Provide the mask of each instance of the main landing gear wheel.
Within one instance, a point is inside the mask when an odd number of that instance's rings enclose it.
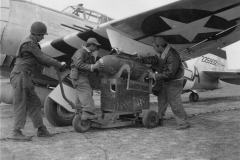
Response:
[[[189,100],[192,102],[197,102],[199,99],[199,95],[196,93],[192,92],[189,96]]]
[[[92,123],[90,119],[84,120],[81,119],[81,114],[76,114],[72,122],[72,124],[74,128],[75,131],[78,132],[83,133],[87,132],[90,128]]]
[[[60,127],[64,126],[68,126],[72,125],[72,121],[74,117],[75,113],[67,111],[65,108],[59,105],[54,101],[51,98],[47,97],[44,104],[44,109],[45,115],[50,124],[54,126]]]
[[[143,125],[147,128],[153,128],[157,126],[159,121],[159,117],[156,111],[150,110],[147,111],[147,112],[143,117],[142,121]]]

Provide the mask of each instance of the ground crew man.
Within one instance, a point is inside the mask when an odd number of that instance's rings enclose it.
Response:
[[[32,82],[32,78],[34,69],[38,62],[46,66],[65,67],[67,63],[63,62],[60,62],[50,57],[42,52],[39,43],[43,38],[44,40],[44,35],[47,35],[47,27],[41,22],[34,22],[31,27],[31,33],[29,37],[22,41],[18,50],[16,54],[16,59],[13,70],[10,75],[10,80],[13,87],[14,94],[13,97],[13,134],[12,138],[18,140],[31,140],[31,137],[26,136],[22,133],[21,129],[23,129],[26,122],[26,118],[27,114],[28,114],[32,121],[35,128],[38,128],[37,135],[39,137],[49,137],[53,135],[48,131],[44,125],[41,113],[41,102],[39,98],[34,90],[34,85]]]
[[[149,72],[149,78],[153,78],[157,81],[161,81],[161,85],[160,89],[158,93],[158,103],[159,125],[163,125],[163,118],[165,114],[168,104],[170,104],[173,114],[176,120],[178,125],[178,129],[185,129],[190,127],[188,122],[186,113],[182,105],[181,96],[183,83],[184,69],[179,53],[170,46],[163,38],[159,37],[153,37],[153,41],[152,43],[153,49],[157,52],[157,56],[141,57],[140,53],[137,57],[143,61],[143,62],[153,64],[153,68],[157,69],[158,73]]]
[[[103,66],[103,64],[98,61],[96,63],[95,58],[92,53],[98,50],[100,46],[99,42],[94,38],[89,38],[87,41],[86,45],[81,48],[75,52],[72,58],[72,60],[70,76],[73,85],[77,92],[77,95],[75,105],[80,106],[77,104],[80,104],[82,108],[82,120],[84,116],[85,117],[88,117],[94,114],[95,110],[95,107],[93,97],[92,99],[93,92],[88,79],[91,73],[97,70],[100,70]]]

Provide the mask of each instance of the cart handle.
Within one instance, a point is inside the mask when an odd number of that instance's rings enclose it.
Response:
[[[55,67],[55,68],[57,72],[59,82],[61,91],[63,97],[69,104],[70,105],[71,105],[74,110],[76,108],[73,102],[68,99],[65,95],[63,87],[62,80],[60,74],[59,68]]]
[[[151,77],[149,80],[149,92],[151,95],[152,91],[153,79]]]

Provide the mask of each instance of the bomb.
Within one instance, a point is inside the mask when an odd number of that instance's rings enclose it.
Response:
[[[104,63],[104,67],[99,71],[104,75],[105,75],[109,77],[120,78],[118,77],[114,77],[114,75],[119,74],[119,72],[123,69],[122,73],[120,73],[120,77],[125,78],[129,77],[128,76],[128,71],[124,69],[123,70],[124,66],[130,66],[127,68],[130,68],[130,79],[132,80],[136,80],[143,76],[147,74],[148,68],[145,64],[138,62],[128,57],[119,55],[108,55],[99,59],[100,63]]]

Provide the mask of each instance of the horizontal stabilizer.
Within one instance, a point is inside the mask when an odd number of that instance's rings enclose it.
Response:
[[[239,85],[240,85],[240,72],[232,71],[223,71],[225,72],[221,71],[203,71],[204,74],[205,72],[205,74],[214,78],[216,78],[228,83]]]

